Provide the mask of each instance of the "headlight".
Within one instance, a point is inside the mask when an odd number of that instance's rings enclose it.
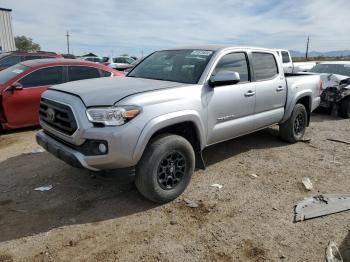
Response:
[[[87,116],[90,122],[103,124],[107,126],[117,126],[122,125],[124,124],[138,115],[141,111],[142,110],[138,107],[134,106],[120,106],[120,107],[98,108],[91,108],[86,110]]]

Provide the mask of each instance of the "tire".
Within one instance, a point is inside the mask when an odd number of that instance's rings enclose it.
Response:
[[[282,139],[290,143],[295,143],[301,140],[304,136],[308,120],[308,117],[306,109],[304,105],[300,104],[296,104],[293,110],[291,117],[285,122],[279,125],[279,132]]]
[[[339,115],[344,118],[350,118],[350,97],[347,97],[343,99],[340,104],[340,108]]]
[[[146,148],[144,153],[136,167],[136,172],[135,183],[137,188],[142,195],[153,202],[160,203],[166,203],[173,200],[183,193],[190,181],[195,167],[195,156],[193,148],[189,142],[181,136],[169,134],[164,134],[156,137],[150,141]]]

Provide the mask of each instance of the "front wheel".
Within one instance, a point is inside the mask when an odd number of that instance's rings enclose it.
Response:
[[[164,134],[153,138],[148,145],[140,161],[136,167],[136,173],[135,184],[141,194],[148,199],[154,202],[161,203],[165,203],[173,200],[183,193],[190,181],[195,168],[195,156],[194,151],[190,143],[184,138],[178,135]]]
[[[279,125],[279,132],[282,139],[286,141],[291,143],[295,143],[301,140],[303,137],[305,133],[308,119],[307,112],[305,106],[301,104],[296,104],[293,110],[291,117],[285,122]]]

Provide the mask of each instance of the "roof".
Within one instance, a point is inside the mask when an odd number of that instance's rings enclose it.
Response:
[[[57,58],[59,59],[53,58],[44,58],[46,59],[42,59],[28,60],[20,63],[23,65],[30,67],[39,67],[43,65],[48,65],[52,64],[59,65],[57,64],[66,65],[77,65],[75,64],[82,65],[93,65],[98,66],[98,64],[89,61],[74,59],[63,59]]]
[[[259,47],[240,46],[228,45],[195,45],[191,46],[191,45],[189,46],[183,46],[172,48],[162,49],[165,50],[184,50],[189,49],[200,50],[217,51],[230,48],[237,49],[255,49],[264,50],[275,51],[275,50],[267,48]]]
[[[6,11],[11,12],[12,10],[13,9],[1,8],[0,6],[0,11]]]
[[[22,55],[41,55],[46,56],[44,55],[48,56],[46,55],[54,56],[58,56],[58,54],[54,52],[46,51],[29,52],[21,51],[17,51],[18,50],[14,51],[9,51],[3,52],[0,54],[13,55],[11,54]]]

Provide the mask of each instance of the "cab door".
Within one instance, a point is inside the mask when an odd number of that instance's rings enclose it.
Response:
[[[39,122],[39,106],[42,93],[51,85],[63,83],[63,66],[53,66],[55,67],[50,67],[39,69],[30,73],[17,81],[19,84],[19,88],[15,89],[7,89],[3,94],[3,104],[4,114],[7,120],[7,123],[10,128],[16,128],[37,125]]]
[[[282,68],[278,65],[276,56],[271,52],[259,52],[252,52],[252,62],[256,91],[255,118],[255,129],[258,129],[280,122],[284,115],[284,107],[286,103],[287,93],[287,89],[286,82]]]
[[[213,72],[215,74],[220,71],[230,71],[239,73],[240,77],[240,81],[236,84],[225,85],[214,87],[215,88],[209,87],[207,95],[208,106],[207,110],[208,114],[208,145],[213,144],[233,138],[249,132],[254,129],[254,123],[253,119],[254,115],[255,99],[255,85],[251,82],[250,69],[248,61],[248,55],[244,52],[233,52],[225,55],[220,59]]]

